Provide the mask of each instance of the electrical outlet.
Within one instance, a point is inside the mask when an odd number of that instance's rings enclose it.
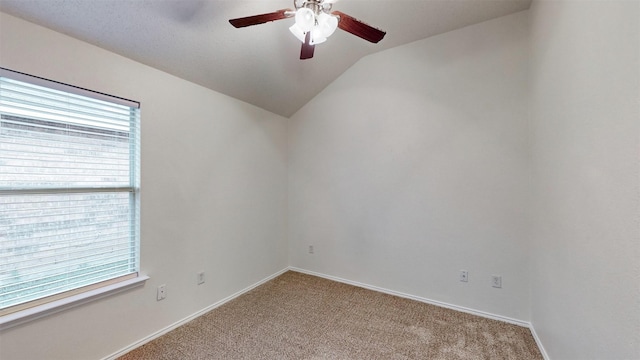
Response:
[[[502,280],[501,276],[497,275],[492,275],[492,286],[495,288],[501,288],[502,286]]]
[[[464,270],[461,270],[460,273],[460,281],[463,282],[468,282],[468,271]]]
[[[166,298],[166,285],[164,284],[157,287],[157,302]]]
[[[205,283],[205,273],[203,272],[201,272],[197,274],[197,284],[200,285]]]
[[[313,245],[309,245],[308,249],[308,253],[310,254],[314,254],[314,247]]]

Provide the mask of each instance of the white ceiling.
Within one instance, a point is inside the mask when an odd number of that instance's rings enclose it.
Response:
[[[270,12],[293,7],[293,0],[0,0],[0,11],[19,17],[82,40],[193,82],[284,116],[289,117],[363,56],[379,51],[529,8],[531,0],[339,0],[332,9],[339,10],[387,32],[386,36],[379,44],[373,44],[338,29],[327,42],[316,46],[314,59],[299,61],[301,43],[287,30],[294,20],[288,19],[245,28],[236,29],[228,23],[228,19]]]

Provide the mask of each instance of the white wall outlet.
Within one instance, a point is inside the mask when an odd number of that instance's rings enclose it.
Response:
[[[460,281],[463,282],[468,282],[468,271],[464,270],[461,270],[460,273]]]
[[[201,272],[197,274],[197,284],[200,285],[205,283],[205,273],[203,272]]]
[[[166,298],[166,284],[165,284],[158,286],[157,291],[157,302]]]
[[[314,247],[313,245],[309,245],[308,249],[308,253],[310,254],[314,254]]]
[[[502,277],[498,275],[492,275],[492,286],[495,288],[501,288],[502,286]]]

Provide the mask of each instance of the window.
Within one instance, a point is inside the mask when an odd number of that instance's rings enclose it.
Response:
[[[139,104],[134,102],[34,77],[0,68],[0,316],[137,277],[139,260]]]

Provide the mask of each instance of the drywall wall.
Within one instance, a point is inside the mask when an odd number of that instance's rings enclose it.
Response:
[[[531,7],[531,122],[533,171],[532,290],[532,323],[551,359],[640,359],[640,163],[638,151],[640,147],[640,1],[536,1]]]
[[[246,287],[287,267],[286,219],[286,119],[255,107],[185,81],[82,42],[4,14],[0,14],[0,66],[75,85],[140,101],[142,118],[141,191],[141,271],[152,277],[143,288],[120,294],[5,331],[0,334],[0,358],[9,360],[24,359],[96,359],[109,355]],[[156,302],[156,286],[166,283],[167,299]],[[206,272],[206,283],[198,287],[195,275],[200,271]]]
[[[523,12],[454,31],[368,56],[358,62],[292,117],[289,126],[289,199],[288,218],[290,262],[292,266],[416,296],[521,320],[529,320],[528,230],[529,159],[527,125],[527,64],[528,42],[527,13]],[[491,287],[491,274],[502,275],[503,289]],[[469,283],[461,283],[458,279],[460,269],[469,270]],[[314,254],[307,253],[310,245],[314,246]]]

